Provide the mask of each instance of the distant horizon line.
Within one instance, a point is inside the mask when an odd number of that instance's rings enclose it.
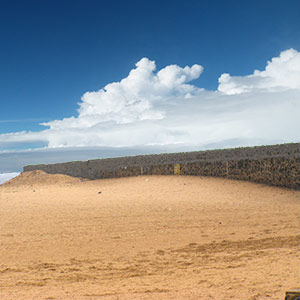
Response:
[[[148,145],[124,146],[60,146],[46,147],[34,148],[18,149],[4,150],[0,150],[0,154],[15,153],[23,152],[38,151],[45,151],[49,150],[53,151],[58,150],[66,150],[95,149],[99,148],[106,149],[130,149],[149,148],[153,147],[153,148],[176,147],[190,147],[194,148],[201,147],[201,145],[197,146],[193,145],[182,144],[178,143],[179,144],[168,144],[162,145],[158,144]],[[208,148],[190,151],[186,151],[186,152],[209,151],[229,149],[247,148],[262,147],[275,146],[279,145],[300,144],[300,140],[296,142],[287,142],[267,144],[260,144],[244,146],[227,146],[216,148]],[[176,152],[169,152],[172,153],[178,153]],[[210,145],[209,143],[205,145]],[[163,152],[159,154],[164,154]]]

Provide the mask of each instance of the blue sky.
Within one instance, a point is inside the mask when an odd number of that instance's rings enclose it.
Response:
[[[165,145],[180,145],[189,149],[264,144],[299,141],[300,136],[292,129],[299,124],[296,117],[300,110],[299,86],[296,81],[300,72],[299,58],[300,44],[300,4],[298,0],[276,1],[231,1],[154,1],[94,1],[90,0],[14,1],[0,0],[0,153],[29,153],[31,148],[79,147],[144,147],[155,145],[164,149]],[[94,94],[109,84],[127,78],[129,82],[103,90],[106,95]],[[272,127],[279,123],[281,128],[274,132],[267,129],[270,122]],[[295,75],[283,82],[281,78],[295,70]],[[139,70],[131,77],[127,77],[131,70]],[[254,76],[255,69],[263,73]],[[286,70],[281,76],[277,75],[280,70]],[[47,161],[44,156],[37,163]],[[273,62],[267,71],[268,61]],[[221,77],[225,73],[231,75]]]

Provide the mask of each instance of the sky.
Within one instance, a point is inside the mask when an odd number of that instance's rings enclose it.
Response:
[[[300,0],[259,0],[244,1],[232,0],[192,1],[146,0],[142,1],[46,0],[40,1],[0,0],[0,173],[21,172],[23,165],[139,154],[198,150],[295,142],[300,142],[300,10]]]

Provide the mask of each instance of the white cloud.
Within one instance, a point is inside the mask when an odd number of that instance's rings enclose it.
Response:
[[[274,57],[271,61],[267,61],[267,65],[264,71],[255,70],[253,74],[246,76],[231,76],[226,73],[222,74],[219,79],[219,85],[218,90],[223,93],[229,95],[239,94],[256,90],[266,90],[273,91],[295,89],[300,89],[300,53],[293,49],[289,49],[280,53],[280,57]]]
[[[191,68],[187,66],[184,68],[174,65],[168,66],[155,74],[156,67],[154,61],[151,61],[147,58],[143,58],[136,64],[136,68],[131,71],[128,76],[119,82],[110,83],[98,91],[92,92],[87,92],[82,96],[77,118],[73,117],[54,121],[42,124],[53,130],[71,128],[89,128],[98,124],[110,121],[120,124],[124,124],[144,120],[156,120],[164,118],[164,113],[156,109],[155,105],[161,102],[167,101],[170,97],[189,97],[196,94],[201,90],[187,83],[190,81],[198,78],[202,72],[203,68],[199,65],[193,65]]]
[[[219,87],[217,91],[207,91],[189,83],[198,78],[203,71],[200,65],[182,68],[176,65],[170,65],[156,72],[155,63],[146,58],[141,59],[127,77],[118,82],[111,83],[98,91],[84,93],[79,104],[78,116],[49,122],[42,124],[50,128],[39,132],[23,132],[4,134],[0,134],[0,147],[22,143],[45,142],[51,147],[105,146],[110,147],[134,147],[142,145],[184,145],[188,147],[208,148],[208,145],[217,145],[217,147],[267,144],[285,142],[295,142],[300,140],[300,117],[300,53],[292,49],[281,52],[279,57],[272,58],[263,71],[254,71],[252,75],[238,77],[223,73],[219,79]]]
[[[0,174],[0,185],[7,181],[8,181],[13,178],[19,175],[21,173],[17,172],[12,172],[14,173],[6,173]]]

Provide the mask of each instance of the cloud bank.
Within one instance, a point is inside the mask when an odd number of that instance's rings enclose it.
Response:
[[[191,81],[198,79],[203,72],[203,67],[197,64],[183,68],[176,65],[169,65],[157,72],[155,62],[145,58],[141,59],[127,77],[118,82],[111,83],[97,91],[87,92],[82,96],[78,111],[78,116],[42,123],[47,129],[37,132],[23,132],[0,134],[0,145],[2,149],[23,143],[44,142],[50,147],[76,147],[80,146],[131,147],[153,145],[184,145],[201,149],[208,148],[210,144],[220,148],[231,146],[256,145],[289,142],[296,142],[300,140],[300,117],[300,52],[290,48],[268,61],[263,71],[255,70],[252,74],[245,76],[235,76],[225,73],[219,77],[219,85],[217,91],[209,91],[193,85]]]
[[[17,172],[12,172],[14,173],[6,173],[0,174],[0,185],[7,181],[8,181],[13,178],[19,175],[21,173]]]

